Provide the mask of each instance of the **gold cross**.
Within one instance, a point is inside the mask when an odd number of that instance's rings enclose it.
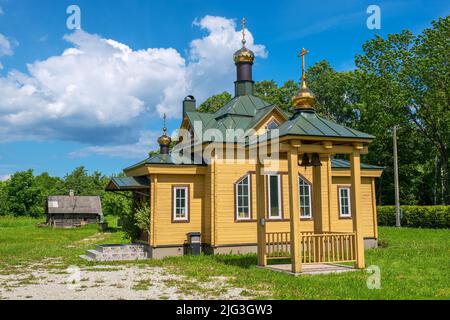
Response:
[[[246,41],[245,36],[246,36],[245,31],[246,21],[245,17],[243,17],[241,22],[242,26],[242,43],[245,48]]]
[[[164,126],[163,131],[165,135],[166,133],[166,129],[167,131],[166,124],[166,113],[164,113],[164,118],[163,116],[164,120]]]
[[[298,57],[301,57],[302,61],[302,81],[304,80],[305,76],[305,55],[309,53],[309,51],[304,48],[303,47],[301,51],[298,55]]]

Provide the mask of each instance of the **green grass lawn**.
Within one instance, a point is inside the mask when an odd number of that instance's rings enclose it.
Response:
[[[387,247],[366,250],[366,266],[375,265],[379,267],[381,272],[381,290],[367,289],[367,279],[370,274],[364,271],[325,275],[304,275],[296,277],[286,274],[256,268],[256,255],[236,256],[210,256],[171,258],[166,261],[178,267],[183,273],[199,279],[205,279],[209,276],[216,276],[223,275],[232,277],[232,283],[238,286],[268,292],[260,294],[258,298],[293,299],[450,299],[450,229],[423,229],[379,227],[380,238]]]
[[[46,258],[61,258],[64,264],[79,263],[79,255],[83,254],[86,250],[94,247],[93,243],[117,243],[124,242],[123,235],[116,227],[116,222],[118,220],[113,217],[106,217],[109,223],[111,232],[99,233],[97,225],[90,225],[74,229],[59,229],[47,227],[36,227],[37,224],[44,221],[44,218],[37,219],[26,217],[21,218],[7,217],[0,217],[0,272],[8,272],[8,270],[27,263],[36,262]],[[82,239],[88,239],[92,236],[92,241]]]
[[[450,229],[423,229],[379,227],[379,235],[385,247],[366,251],[366,266],[375,265],[381,269],[381,289],[368,289],[366,282],[370,274],[364,271],[325,275],[304,275],[296,277],[286,274],[256,268],[256,255],[246,255],[190,256],[167,258],[161,261],[148,260],[128,263],[135,265],[155,265],[168,267],[175,272],[183,274],[201,281],[206,281],[213,276],[228,276],[230,284],[246,288],[249,294],[258,298],[291,299],[450,299]],[[96,226],[91,226],[74,229],[37,228],[35,225],[39,220],[27,218],[0,218],[0,272],[10,272],[15,266],[39,261],[45,258],[61,258],[64,265],[74,264],[81,265],[91,265],[96,263],[86,262],[77,257],[87,249],[93,248],[96,243],[115,243],[124,242],[123,235],[113,224],[112,232],[98,233]],[[111,218],[110,225],[115,220]]]

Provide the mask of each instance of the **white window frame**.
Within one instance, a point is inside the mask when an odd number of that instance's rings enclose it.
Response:
[[[312,217],[312,194],[311,185],[306,179],[301,176],[298,177],[299,198],[299,208],[300,218],[303,219],[311,219]],[[300,185],[302,181],[308,188],[308,200],[309,214],[307,215],[302,215],[302,204],[303,206],[301,191],[301,187]],[[305,196],[302,197],[305,198]]]
[[[251,205],[251,179],[250,174],[248,174],[244,176],[235,184],[235,209],[236,219],[237,221],[246,220],[251,220],[252,218]],[[239,206],[239,197],[244,197],[243,195],[239,196],[239,186],[246,178],[247,180],[247,200],[248,206],[247,204],[248,210],[248,217],[240,217],[239,214],[239,208],[245,206]]]
[[[348,186],[339,186],[338,189],[339,209],[339,216],[342,218],[350,218],[352,217],[351,198],[351,188]],[[341,195],[342,190],[347,190],[347,197],[348,203],[347,208],[348,206],[348,214],[343,214],[342,209],[343,209],[342,202],[342,193]]]
[[[173,186],[173,200],[172,198],[173,204],[173,208],[172,217],[173,221],[189,221],[189,187],[187,186]],[[184,205],[185,212],[184,217],[177,217],[177,210],[178,208],[176,204],[177,196],[177,190],[184,190],[185,194],[184,199],[185,197],[185,207]]]
[[[268,205],[268,219],[276,220],[277,219],[282,219],[282,206],[283,206],[282,202],[281,183],[282,183],[281,176],[280,174],[270,174],[268,175],[267,176],[267,185]],[[279,206],[278,210],[278,214],[274,216],[272,216],[271,200],[271,195],[270,189],[271,191],[270,181],[270,177],[271,177],[274,176],[278,177],[278,202]]]

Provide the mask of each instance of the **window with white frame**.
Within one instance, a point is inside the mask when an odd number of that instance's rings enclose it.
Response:
[[[339,211],[340,217],[351,217],[351,213],[350,192],[350,187],[339,187]]]
[[[281,175],[267,175],[268,185],[268,201],[269,205],[268,212],[268,219],[282,219],[282,203],[281,198],[282,200],[281,191]]]
[[[173,220],[176,221],[188,221],[189,214],[188,210],[189,206],[189,187],[185,186],[177,186],[173,187]]]
[[[300,217],[303,218],[311,218],[312,216],[311,199],[311,186],[305,179],[300,176],[299,177],[299,195]]]
[[[247,175],[240,180],[240,181],[236,183],[235,187],[236,207],[236,219],[239,220],[251,219],[251,206],[250,195],[251,191],[250,186],[250,175]]]

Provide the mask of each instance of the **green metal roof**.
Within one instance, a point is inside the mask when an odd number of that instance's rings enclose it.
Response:
[[[175,161],[174,163],[173,159],[170,154],[158,154],[154,156],[148,159],[147,159],[146,163],[149,164],[175,164]]]
[[[235,139],[227,139],[227,130],[231,129],[235,130],[240,129],[247,133],[249,129],[253,128],[269,113],[274,109],[278,110],[288,119],[287,113],[263,100],[253,95],[241,95],[233,98],[215,113],[205,113],[194,111],[190,112],[186,112],[186,116],[196,137],[203,136],[204,132],[209,129],[216,129],[220,131],[223,138],[223,142],[236,142]],[[301,111],[279,126],[279,137],[288,135],[301,136],[333,137],[355,139],[355,138],[371,140],[375,137],[357,130],[340,125],[320,117],[315,112],[307,111]],[[164,155],[158,154],[125,169],[125,171],[147,164],[159,164],[178,165],[170,155]],[[259,141],[270,138],[265,133],[259,137]],[[335,160],[335,168],[339,168],[338,164],[344,166],[344,163]],[[364,169],[383,169],[380,167],[370,166]],[[209,141],[204,139],[202,142],[211,142],[216,137],[212,137]],[[201,123],[201,128],[195,125],[196,121]],[[199,132],[200,128],[203,132]]]
[[[147,177],[143,176],[138,176],[140,177],[112,177],[110,182],[107,187],[106,190],[128,190],[137,189],[148,188],[150,185],[150,181]],[[110,184],[112,183],[113,185]]]
[[[275,109],[278,110],[287,120],[289,117],[289,116],[286,112],[274,105],[271,105],[261,109],[260,108],[252,119],[247,128],[248,129],[250,129],[254,127],[268,114],[273,110]]]
[[[169,154],[157,154],[133,165],[124,169],[124,171],[127,171],[133,169],[142,165],[151,164],[155,164],[174,165],[204,165],[202,164],[198,164],[180,163],[177,161],[175,161],[173,157]]]
[[[195,112],[186,112],[187,117],[195,131],[200,129],[194,126],[195,121],[201,121],[203,132],[208,129],[213,128],[218,129],[226,139],[226,129],[241,129],[245,131],[254,127],[261,119],[275,108],[282,112],[287,118],[287,114],[276,107],[255,96],[250,95],[236,96],[214,114]],[[355,138],[371,140],[373,136],[357,130],[343,126],[328,120],[322,118],[313,111],[303,111],[296,114],[288,120],[279,126],[279,136],[295,135],[300,136],[335,137],[342,138]],[[260,137],[260,141],[268,138],[263,135]],[[201,136],[200,132],[193,132],[198,136]]]
[[[308,111],[303,111],[279,126],[279,136],[295,135],[306,136],[336,137],[345,138],[350,138],[373,139],[373,136],[351,128],[346,127],[322,118],[314,112]]]
[[[144,160],[137,163],[124,169],[124,171],[130,170],[145,164],[175,164],[171,156],[166,154],[157,154]]]
[[[214,114],[214,118],[219,118],[228,115],[239,115],[251,117],[254,117],[257,111],[258,110],[266,107],[270,105],[269,103],[255,96],[251,95],[243,95],[235,97],[226,104]]]
[[[332,169],[350,169],[350,163],[348,160],[340,159],[332,159],[331,162]],[[361,163],[361,169],[370,170],[382,170],[385,168],[384,167],[372,165]]]
[[[195,112],[187,112],[186,115],[194,131],[194,136],[203,136],[199,131],[201,127],[193,125],[197,121],[203,125],[201,129],[203,133],[209,129],[216,129],[220,131],[225,142],[235,142],[230,139],[227,139],[226,131],[229,129],[238,130],[242,130],[245,132],[253,128],[268,114],[273,110],[276,109],[287,118],[289,117],[284,111],[273,105],[267,105],[264,107],[259,109],[255,109],[255,113],[254,116],[250,117],[246,115],[234,114],[225,114],[227,115],[216,118],[215,114]],[[203,142],[209,142],[214,139],[210,139],[209,141],[203,140]]]

